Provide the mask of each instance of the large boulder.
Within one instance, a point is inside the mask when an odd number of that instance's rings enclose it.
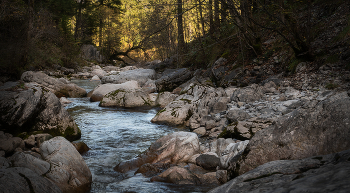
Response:
[[[47,172],[45,176],[52,181],[64,192],[85,192],[90,189],[90,187],[92,180],[92,176],[90,171],[88,167],[82,157],[73,145],[63,137],[55,137],[43,143],[40,148],[43,159],[47,162],[51,164],[51,168],[49,172]]]
[[[107,83],[120,84],[129,81],[133,80],[137,81],[140,87],[141,87],[150,79],[155,79],[156,73],[153,69],[133,69],[135,70],[131,70],[120,72],[119,74],[115,75],[106,76],[101,79],[102,83]]]
[[[241,159],[234,165],[235,173],[242,174],[247,172],[261,165],[270,161],[286,159],[302,159],[310,156],[321,155],[342,151],[350,148],[350,121],[349,117],[350,111],[350,99],[346,92],[332,96],[328,99],[321,101],[313,107],[305,109],[299,108],[288,114],[279,118],[276,123],[265,129],[258,131],[250,141]]]
[[[101,101],[105,95],[113,91],[120,89],[127,91],[133,90],[135,89],[139,89],[138,83],[136,81],[132,80],[121,84],[103,84],[99,85],[93,90],[91,95],[90,97],[90,101],[94,102],[97,101]]]
[[[192,109],[191,101],[187,99],[182,99],[184,100],[177,100],[170,103],[164,108],[157,113],[155,117],[150,121],[153,123],[166,123],[172,125],[181,125],[192,116],[191,107]]]
[[[45,193],[49,192],[56,193],[62,193],[61,189],[55,184],[51,181],[27,168],[21,167],[11,167],[13,168],[0,169],[0,188],[1,192],[14,192],[29,193],[33,192],[38,193]]]
[[[86,96],[86,90],[80,87],[73,83],[69,83],[61,81],[58,79],[53,78],[41,72],[40,72],[27,71],[22,74],[21,79],[22,81],[27,82],[34,82],[36,83],[55,94],[56,96],[61,97],[63,97],[62,96],[75,98],[82,97]]]
[[[350,192],[350,187],[349,183],[350,179],[349,175],[350,171],[350,149],[339,153],[306,158],[301,160],[279,160],[266,163],[244,174],[237,177],[223,185],[208,192],[211,193],[234,192],[269,192],[273,193],[282,192],[315,192],[319,193],[338,192]]]
[[[51,92],[41,88],[39,85],[31,83],[25,83],[22,88],[15,87],[10,89],[2,90],[0,89],[0,128],[10,133],[17,134],[24,132],[43,131],[52,135],[53,136],[61,135],[70,140],[80,139],[81,133],[74,121],[67,111],[61,104],[59,99]]]
[[[123,172],[124,173],[130,170],[137,168],[146,163],[166,163],[175,164],[185,162],[191,158],[195,154],[199,153],[200,149],[199,148],[199,140],[196,134],[189,132],[175,132],[159,139],[154,143],[150,147],[147,151],[136,158],[128,161],[122,162],[115,167],[114,169],[119,172]]]
[[[104,96],[99,105],[99,106],[106,107],[147,107],[154,106],[154,104],[151,100],[149,94],[145,93],[144,91],[140,89],[131,91],[123,90],[124,89],[119,89],[109,93]]]
[[[169,91],[171,92],[174,89],[192,78],[192,73],[189,69],[185,68],[181,68],[181,69],[174,70],[170,73],[164,75],[155,82],[158,92]]]

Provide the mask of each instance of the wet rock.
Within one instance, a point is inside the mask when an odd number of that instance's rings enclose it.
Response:
[[[154,106],[154,104],[151,100],[148,93],[146,93],[142,90],[141,89],[129,91],[131,90],[118,89],[116,90],[111,92],[105,95],[101,101],[99,105],[99,106],[106,107],[149,107]]]
[[[136,158],[128,161],[122,162],[115,167],[114,170],[125,173],[130,170],[137,168],[146,163],[166,163],[175,164],[185,162],[191,158],[195,154],[199,153],[199,141],[197,135],[193,133],[189,132],[175,132],[159,139],[154,143],[151,146],[147,151]]]
[[[120,84],[133,80],[138,82],[138,84],[140,87],[144,86],[144,85],[149,79],[154,80],[155,78],[156,73],[155,72],[153,69],[135,69],[133,70],[123,71],[116,75],[112,75],[103,77],[101,80],[103,84],[107,83]]]
[[[116,90],[121,89],[128,91],[130,90],[139,89],[138,83],[135,81],[130,81],[120,84],[102,84],[97,86],[92,92],[90,99],[90,101],[94,102],[97,101],[101,101],[102,99],[106,94]]]
[[[300,160],[281,160],[269,162],[257,167],[250,171],[237,177],[223,185],[209,191],[210,193],[229,192],[308,192],[318,192],[322,193],[331,192],[347,192],[350,190],[349,181],[350,164],[348,160],[350,159],[350,150],[345,151],[334,154],[312,157]]]
[[[317,104],[314,108],[308,109],[298,109],[284,116],[280,117],[276,123],[267,128],[257,132],[251,140],[246,150],[247,154],[236,164],[237,173],[242,174],[258,166],[270,161],[284,159],[301,159],[306,157],[335,152],[350,148],[350,144],[348,139],[350,136],[349,130],[350,120],[348,116],[350,112],[350,97],[341,93],[332,97]]]
[[[42,157],[53,166],[50,171],[46,175],[46,177],[54,182],[63,192],[70,191],[76,191],[89,190],[90,185],[92,181],[92,176],[90,171],[82,157],[73,145],[63,137],[56,137],[43,143],[40,148]]]
[[[60,101],[63,106],[69,104],[73,102],[69,100],[65,97],[62,97],[61,96]]]
[[[34,82],[36,83],[55,94],[58,97],[63,97],[61,96],[76,98],[83,97],[87,95],[86,90],[72,83],[66,84],[59,80],[51,77],[41,72],[39,72],[27,71],[22,74],[21,79],[22,81],[27,82]]]
[[[181,69],[174,70],[170,73],[164,75],[155,82],[155,83],[157,87],[157,91],[160,92],[168,91],[170,92],[174,89],[179,86],[183,83],[192,78],[192,73],[189,69],[185,68],[181,68]]]
[[[201,184],[210,185],[208,184],[218,185],[219,183],[216,177],[216,173],[214,172],[208,172],[202,168],[198,166],[191,164],[188,165],[184,167],[178,166],[174,166],[168,169],[159,175],[152,178],[151,177],[151,181],[156,181],[172,183],[177,184],[182,184],[197,185]]]
[[[74,142],[72,143],[76,149],[80,154],[83,154],[87,152],[87,150],[88,152],[90,148],[82,141],[78,142]]]
[[[154,176],[162,171],[153,164],[147,163],[145,164],[144,164],[135,172],[135,174],[140,173],[141,173],[146,176],[149,177]]]
[[[169,168],[169,169],[162,173],[158,176],[151,178],[151,181],[155,181],[171,183],[178,184],[192,184],[194,185],[199,184],[201,183],[199,178],[188,170],[182,167],[178,166],[176,166]]]
[[[14,168],[0,169],[0,187],[1,191],[6,192],[28,192],[45,193],[49,192],[56,193],[62,193],[61,189],[59,187],[49,180],[39,175],[31,170],[27,168],[21,167],[12,167]]]

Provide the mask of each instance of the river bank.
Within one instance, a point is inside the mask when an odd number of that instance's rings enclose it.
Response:
[[[41,139],[44,141],[61,134],[72,141],[81,137],[93,149],[85,154],[85,160],[93,175],[87,184],[93,182],[92,190],[145,191],[151,190],[152,183],[156,183],[160,191],[179,192],[208,191],[197,187],[204,184],[213,187],[223,184],[264,164],[277,160],[297,160],[320,155],[331,154],[349,149],[350,145],[347,139],[350,135],[349,120],[350,98],[347,90],[330,90],[322,85],[304,86],[311,85],[305,78],[300,87],[292,87],[299,84],[282,77],[272,77],[259,84],[252,84],[245,87],[215,87],[210,75],[198,70],[194,72],[188,69],[168,69],[159,71],[152,68],[144,68],[129,67],[121,68],[110,66],[102,67],[94,65],[68,75],[72,80],[52,78],[64,72],[58,71],[45,73],[37,72],[27,72],[22,75],[22,82],[6,83],[1,87],[3,101],[15,101],[1,103],[3,111],[1,123],[2,130],[9,131],[15,127],[24,139],[16,138],[18,145],[9,150],[3,149],[3,170],[7,171],[13,166],[9,160],[16,158],[12,157],[21,152],[25,154],[33,152],[43,154],[42,141],[32,143],[30,139],[39,139],[38,133],[47,132],[51,130],[50,137]],[[74,179],[69,187],[81,187]],[[169,189],[169,184],[187,185],[185,191],[181,186],[171,185]],[[72,126],[57,127],[57,123],[63,125],[70,123]],[[258,175],[253,178],[264,178],[265,174]],[[66,191],[61,184],[56,181],[61,190]],[[51,120],[66,120],[69,122],[55,121]],[[273,175],[278,182],[280,177]],[[72,133],[72,127],[78,129]],[[176,129],[183,126],[188,129]],[[73,79],[89,79],[83,81]],[[87,98],[71,98],[85,96]],[[160,108],[158,112],[152,108]],[[40,117],[33,121],[32,117]],[[311,169],[318,170],[320,166]],[[343,169],[348,168],[346,163]],[[13,137],[7,137],[7,141]]]

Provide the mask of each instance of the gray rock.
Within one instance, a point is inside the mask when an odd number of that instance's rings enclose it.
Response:
[[[191,110],[192,106],[193,106],[188,99],[186,100],[176,100],[170,103],[164,108],[158,112],[154,118],[152,118],[151,122],[154,123],[167,123],[171,125],[182,125],[186,122],[185,121],[189,119],[192,111]]]
[[[193,132],[198,134],[199,135],[205,135],[206,133],[206,128],[204,127],[199,127],[199,128],[194,130]]]
[[[0,150],[4,151],[6,155],[7,154],[11,154],[12,153],[18,148],[24,149],[25,145],[24,142],[21,138],[17,137],[12,137],[12,135],[7,135],[2,131],[0,131]]]
[[[156,181],[172,183],[176,184],[180,184],[197,185],[201,184],[210,185],[210,184],[214,185],[218,185],[219,183],[216,177],[216,173],[214,172],[209,172],[209,173],[201,168],[192,164],[188,164],[190,165],[185,167],[178,166],[174,166],[168,169],[162,173],[158,176],[151,178],[151,181]]]
[[[153,80],[149,79],[142,87],[142,90],[147,93],[154,93],[156,90],[155,80]]]
[[[100,81],[100,80],[99,76],[95,75],[91,78],[90,82],[91,81]]]
[[[232,97],[231,95],[231,100],[237,102],[252,102],[257,101],[261,99],[263,95],[263,88],[262,88],[255,84],[252,85],[244,88],[238,89],[234,91]]]
[[[162,77],[157,80],[156,81],[155,83],[157,87],[158,92],[169,91],[171,91],[183,83],[192,78],[192,72],[186,68],[182,68],[180,69],[174,70],[174,71],[168,74],[163,75]]]
[[[317,104],[314,108],[308,109],[304,109],[300,108],[286,115],[279,118],[276,123],[267,128],[257,132],[251,140],[247,148],[245,156],[236,164],[235,168],[237,173],[242,174],[247,172],[258,166],[270,161],[284,159],[300,159],[312,156],[338,152],[350,148],[350,142],[348,139],[350,136],[350,120],[348,115],[350,114],[350,98],[346,97],[334,101],[330,100],[325,100]]]
[[[99,79],[98,80],[102,79],[103,77],[107,75],[107,74],[104,70],[100,69],[94,69],[91,73],[91,74],[95,80],[96,80],[98,79],[94,78],[94,76],[97,76]]]
[[[251,118],[250,117],[250,115],[244,111],[242,110],[229,110],[227,113],[226,117],[229,121],[231,123],[239,121],[243,121],[243,120]]]
[[[119,172],[123,172],[124,173],[130,170],[137,168],[146,163],[168,163],[175,164],[185,162],[191,158],[195,154],[199,153],[199,141],[197,136],[195,133],[187,132],[175,132],[159,139],[154,143],[151,146],[147,151],[136,158],[131,160],[120,163],[113,169]]]
[[[334,154],[312,157],[300,160],[281,160],[269,162],[257,167],[254,169],[244,174],[237,177],[223,185],[212,190],[208,193],[235,192],[270,192],[274,193],[285,192],[313,192],[317,193],[340,192],[350,192],[350,187],[349,183],[350,178],[348,174],[350,171],[350,164],[348,160],[350,159],[350,150],[345,151]]]
[[[72,191],[85,190],[85,191],[89,188],[92,181],[92,176],[90,171],[82,157],[73,145],[63,137],[55,137],[43,143],[40,148],[42,157],[48,162],[52,165],[51,169],[46,175],[46,177],[54,182],[63,192]]]
[[[14,167],[24,167],[29,169],[40,175],[46,174],[49,170],[50,168],[50,164],[47,162],[40,159],[29,154],[23,153],[25,152],[19,152],[21,153],[16,153],[7,159],[12,163],[13,168]]]
[[[56,96],[61,97],[63,96],[68,97],[74,98],[83,97],[87,95],[86,90],[72,83],[66,84],[57,79],[51,77],[41,72],[40,72],[27,71],[22,74],[21,79],[22,81],[27,82],[34,82],[36,83],[55,94]]]
[[[116,90],[121,89],[128,91],[136,89],[139,89],[138,83],[135,81],[130,81],[120,84],[102,84],[97,86],[92,92],[90,97],[90,101],[94,102],[97,101],[101,101],[102,99],[106,94]]]
[[[157,98],[155,102],[157,104],[155,105],[159,105],[162,109],[163,108],[173,101],[178,97],[178,95],[170,93],[171,92],[163,92],[159,93]]]
[[[214,155],[202,154],[196,158],[196,164],[204,168],[204,169],[211,170],[215,170],[216,168],[216,167],[220,166],[220,158]]]
[[[104,96],[108,93],[119,89],[128,90],[128,91],[130,90],[139,89],[138,83],[135,81],[130,81],[120,84],[102,84],[98,85],[95,89],[91,91],[90,101],[93,102],[97,101],[101,101]]]
[[[99,106],[106,107],[149,107],[154,106],[154,104],[151,100],[148,93],[146,93],[142,90],[138,90],[128,91],[122,89],[118,89],[109,93],[104,96],[99,105]]]
[[[155,72],[153,69],[133,69],[135,70],[131,70],[120,72],[119,74],[115,75],[106,76],[101,79],[101,81],[103,84],[108,83],[119,84],[127,82],[133,80],[137,81],[140,87],[142,87],[149,79],[154,80],[155,78],[156,73]]]
[[[13,167],[15,168],[0,169],[0,190],[3,192],[26,192],[45,193],[49,192],[56,193],[62,193],[62,192],[59,187],[49,180],[37,174],[31,170],[27,168],[19,167]]]
[[[0,170],[3,169],[5,169],[11,166],[10,162],[4,157],[0,157]]]
[[[216,177],[221,184],[223,184],[227,182],[228,180],[227,170],[217,170],[216,173]]]
[[[171,183],[178,184],[190,184],[194,185],[197,184],[201,184],[200,179],[194,174],[185,168],[178,166],[173,166],[162,173],[158,176],[151,178],[152,183],[154,181],[155,181]]]

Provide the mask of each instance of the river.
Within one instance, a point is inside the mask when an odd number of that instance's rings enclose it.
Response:
[[[154,124],[149,121],[157,114],[157,109],[134,109],[114,108],[98,107],[99,102],[91,102],[87,98],[68,98],[74,103],[68,104],[66,108],[81,130],[82,136],[80,140],[85,142],[89,146],[90,150],[82,156],[90,169],[92,174],[92,187],[90,192],[122,192],[129,193],[133,192],[142,193],[153,193],[157,192],[162,193],[189,192],[205,192],[213,187],[179,185],[157,182],[150,182],[150,178],[144,177],[140,174],[134,175],[135,170],[129,172],[124,174],[114,171],[113,168],[122,161],[132,159],[147,149],[155,141],[161,137],[170,133],[185,129],[162,125]],[[73,82],[90,92],[98,83],[85,80],[74,80]]]

